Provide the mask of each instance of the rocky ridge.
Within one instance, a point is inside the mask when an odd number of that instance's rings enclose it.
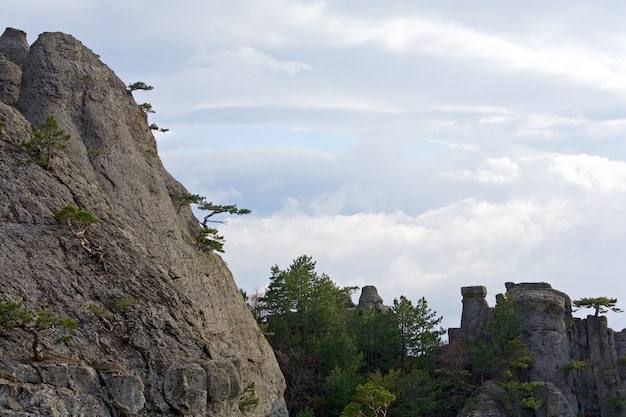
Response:
[[[506,292],[515,299],[515,312],[523,326],[524,341],[529,351],[533,353],[533,360],[529,370],[530,380],[543,386],[541,394],[542,406],[535,415],[539,417],[573,417],[577,415],[616,417],[626,417],[626,334],[626,330],[618,332],[608,328],[607,317],[590,315],[584,319],[572,317],[572,304],[568,295],[552,288],[548,283],[506,283]],[[491,318],[491,310],[486,301],[487,289],[482,286],[462,287],[463,305],[461,327],[448,330],[450,343],[475,338],[485,331],[486,324]],[[477,394],[479,406],[469,405],[460,413],[459,417],[505,416],[509,415],[498,401],[498,385],[491,382],[484,384]],[[566,373],[569,365],[576,362],[584,366]],[[503,294],[497,294],[496,301],[500,300]]]
[[[56,344],[54,331],[43,335],[41,343],[45,361],[33,362],[29,348],[32,336],[19,330],[0,331],[0,416],[261,416],[284,417],[287,413],[283,397],[285,383],[273,353],[246,306],[225,263],[217,254],[200,252],[193,238],[198,224],[189,207],[177,204],[176,197],[187,192],[163,167],[147,119],[124,84],[93,52],[67,33],[44,33],[29,47],[24,31],[8,28],[0,38],[0,121],[5,125],[0,134],[0,295],[3,299],[22,302],[27,308],[73,318],[79,324],[72,340]],[[31,125],[38,125],[51,113],[71,138],[46,169],[30,161],[21,142],[31,137]],[[54,219],[54,213],[69,203],[94,214],[101,220],[89,228],[89,238],[99,255],[94,257],[64,225]]]

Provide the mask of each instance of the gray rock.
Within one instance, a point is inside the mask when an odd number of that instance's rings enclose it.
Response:
[[[497,383],[493,381],[486,381],[479,389],[475,396],[474,400],[464,407],[458,415],[458,417],[506,417],[519,415],[523,415],[524,409],[516,409],[506,398],[504,389]],[[538,410],[534,413],[534,417],[574,417],[575,414],[570,407],[568,402],[561,391],[551,383],[537,382],[542,387],[537,394],[536,399],[540,401],[541,405]]]
[[[376,287],[372,285],[363,286],[361,295],[357,307],[360,312],[363,312],[372,309],[374,309],[379,312],[387,312],[390,308],[384,304],[382,299],[378,293]]]
[[[533,356],[529,371],[530,379],[545,386],[542,391],[542,408],[537,412],[537,416],[573,416],[579,413],[587,413],[610,416],[626,416],[625,407],[612,407],[611,403],[626,397],[626,365],[622,359],[626,353],[626,332],[613,332],[608,326],[606,317],[589,316],[585,319],[572,318],[572,302],[566,293],[555,290],[546,282],[516,284],[506,283],[507,293],[516,300],[515,311],[523,326],[524,343]],[[491,311],[484,299],[486,291],[479,286],[463,288],[463,316],[460,329],[451,329],[451,341],[484,334]],[[468,415],[498,415],[490,413],[498,407],[491,407],[486,411]],[[583,369],[568,369],[574,361],[584,364]],[[488,387],[478,393],[488,392],[493,394],[493,387]]]
[[[28,49],[12,31],[1,43],[25,54],[18,60],[22,73],[18,99],[0,91],[0,119],[6,124],[0,136],[0,275],[0,293],[4,298],[23,302],[26,307],[76,319],[78,327],[71,342],[53,343],[62,333],[57,329],[42,336],[41,345],[47,362],[31,365],[30,335],[18,330],[0,339],[0,373],[14,379],[3,385],[6,401],[0,401],[0,415],[18,410],[26,415],[54,415],[55,407],[76,416],[127,414],[140,416],[177,415],[186,407],[211,416],[233,417],[242,415],[237,406],[244,387],[254,382],[259,403],[249,416],[288,415],[275,404],[282,404],[285,383],[272,350],[243,301],[229,269],[218,255],[199,251],[192,236],[199,225],[189,206],[179,208],[175,197],[188,191],[163,168],[147,118],[121,80],[91,51],[70,35],[44,32]],[[49,171],[32,162],[20,143],[31,134],[31,124],[40,124],[48,114],[53,114],[62,129],[71,136],[66,149],[54,154]],[[69,203],[92,213],[101,220],[87,230],[90,245],[86,250],[65,225],[54,220],[54,213]],[[9,66],[0,66],[0,81],[14,77]],[[88,398],[88,410],[72,402]],[[136,302],[119,308],[119,301],[131,298]],[[185,393],[176,401],[169,392]],[[12,395],[21,389],[21,396]]]
[[[141,379],[132,375],[126,375],[114,373],[104,373],[102,377],[107,389],[111,403],[115,410],[123,416],[136,416],[144,409],[146,401],[143,391],[144,385]]]
[[[25,32],[18,29],[10,28],[6,28],[0,39],[0,54],[4,56],[5,58],[18,65],[22,65],[24,59],[28,53],[29,47],[27,40],[27,36]]]
[[[207,406],[207,391],[208,383],[206,371],[199,364],[186,364],[171,367],[166,373],[163,384],[166,401],[170,404],[172,408],[186,415],[202,415],[206,412]]]
[[[486,381],[480,388],[475,396],[475,400],[468,404],[459,412],[458,417],[508,417],[504,409],[499,400],[503,392],[502,388],[492,381]]]

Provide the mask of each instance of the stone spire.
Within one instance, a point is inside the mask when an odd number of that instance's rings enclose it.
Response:
[[[383,304],[383,300],[378,293],[376,287],[371,285],[363,286],[361,295],[359,299],[358,308],[359,312],[364,312],[372,308],[379,312],[387,312],[389,309],[389,307]]]

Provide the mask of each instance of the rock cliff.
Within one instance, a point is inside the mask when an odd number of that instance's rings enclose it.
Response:
[[[616,332],[608,327],[606,317],[589,316],[585,319],[572,317],[572,302],[567,294],[554,289],[547,283],[506,283],[507,293],[515,299],[515,314],[522,322],[524,341],[529,351],[533,353],[533,359],[529,370],[530,380],[543,385],[542,400],[543,405],[535,415],[542,417],[554,416],[573,417],[577,415],[596,416],[626,416],[626,331]],[[491,311],[485,299],[487,292],[484,286],[462,287],[463,307],[461,328],[449,329],[450,342],[478,337],[491,317]],[[479,409],[468,407],[459,416],[507,416],[496,400],[498,386],[490,383],[484,385],[478,393],[479,403],[484,405]],[[501,299],[501,293],[495,299]]]
[[[33,362],[30,348],[32,336],[21,329],[0,331],[0,416],[243,416],[286,416],[283,378],[272,351],[245,304],[225,263],[217,254],[200,252],[193,238],[198,224],[189,207],[177,204],[176,197],[188,191],[165,171],[157,154],[157,147],[145,116],[122,81],[95,54],[70,35],[44,32],[30,47],[24,32],[8,28],[0,38],[0,175],[0,297],[22,303],[27,308],[73,319],[79,324],[70,341],[58,342],[55,329],[41,333],[42,362]],[[22,143],[32,136],[31,126],[41,124],[50,113],[69,137],[66,148],[56,153],[48,170],[30,161]],[[90,227],[88,247],[53,216],[57,210],[70,204],[96,215],[100,221]]]

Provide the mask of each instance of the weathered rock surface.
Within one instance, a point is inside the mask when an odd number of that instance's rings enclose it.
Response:
[[[123,83],[92,51],[68,34],[44,32],[29,49],[24,32],[8,29],[0,40],[0,119],[5,124],[0,134],[0,297],[18,302],[35,311],[45,310],[75,319],[79,324],[71,341],[57,344],[55,330],[43,335],[42,345],[45,362],[33,363],[29,335],[19,330],[2,331],[0,342],[0,416],[243,416],[238,404],[246,387],[254,385],[258,405],[247,416],[287,416],[283,395],[285,383],[273,353],[241,297],[228,268],[219,256],[199,251],[192,237],[198,224],[188,206],[179,207],[175,198],[187,191],[163,169],[147,119]],[[31,124],[40,124],[51,113],[71,139],[52,159],[49,171],[30,161],[21,143],[31,135]],[[98,256],[85,250],[65,225],[54,220],[54,213],[69,203],[92,213],[101,220],[87,231]]]
[[[384,305],[383,300],[378,293],[377,288],[371,285],[363,286],[362,290],[357,307],[360,312],[363,312],[372,309],[374,309],[379,312],[385,312],[389,310],[388,306]]]
[[[586,320],[572,317],[571,301],[568,295],[556,290],[546,283],[506,283],[507,293],[515,299],[515,311],[523,325],[524,343],[534,356],[529,371],[531,381],[544,384],[542,406],[537,412],[536,416],[574,416],[580,414],[590,416],[626,416],[626,365],[624,360],[626,353],[626,331],[616,332],[608,328],[606,317],[587,316]],[[490,310],[484,298],[487,290],[482,287],[463,287],[463,317],[460,329],[449,329],[450,340],[475,337],[485,330],[485,325],[491,318]],[[491,383],[478,392],[478,403],[493,404],[489,407],[467,408],[459,415],[481,417],[486,416],[509,415],[495,399],[499,396]],[[571,363],[583,364],[582,368],[572,370]],[[503,296],[498,294],[497,300]]]

